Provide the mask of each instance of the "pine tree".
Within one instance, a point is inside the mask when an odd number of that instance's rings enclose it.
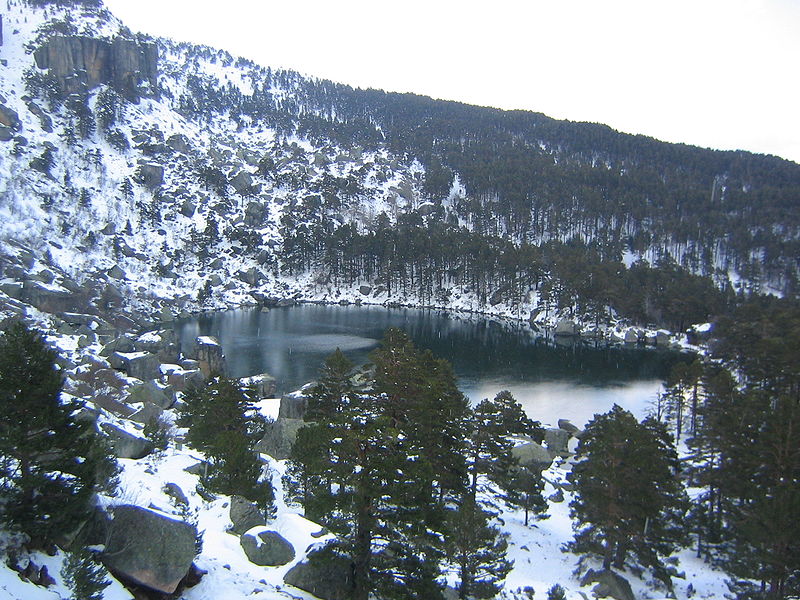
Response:
[[[690,444],[694,450],[694,476],[697,485],[703,488],[693,512],[699,552],[710,554],[735,578],[734,584],[740,597],[782,600],[796,596],[800,591],[797,574],[800,570],[800,491],[796,482],[800,479],[800,401],[800,362],[797,351],[800,346],[800,311],[796,304],[779,300],[765,300],[745,305],[734,315],[717,323],[712,347],[715,361],[709,364],[703,377],[704,398],[699,411],[700,426]]]
[[[205,453],[211,463],[211,468],[204,479],[204,484],[214,491],[225,494],[239,494],[254,502],[268,514],[274,513],[274,492],[269,478],[260,482],[262,468],[254,449],[262,423],[246,414],[252,407],[249,399],[235,381],[219,376],[202,388],[192,387],[184,394],[184,403],[178,423],[180,427],[189,427],[185,438],[189,445]]]
[[[459,598],[494,598],[502,587],[502,582],[514,564],[506,559],[507,543],[497,528],[489,524],[492,515],[480,507],[468,494],[464,500],[448,517],[448,559],[456,565],[459,578],[458,590]]]
[[[102,600],[104,596],[103,590],[110,585],[111,581],[107,579],[107,571],[102,565],[97,563],[94,554],[84,547],[69,554],[62,567],[62,577],[72,593],[71,600]]]
[[[72,530],[90,515],[92,494],[99,489],[110,489],[114,486],[115,465],[107,447],[96,434],[91,424],[74,418],[74,413],[83,406],[78,400],[61,398],[63,376],[56,366],[56,354],[46,344],[40,335],[18,321],[4,332],[0,340],[0,497],[0,513],[7,525],[30,536],[32,547],[54,542],[58,535]]]
[[[595,556],[603,560],[603,568],[622,568],[630,559],[636,564],[649,569],[669,587],[672,583],[663,562],[685,538],[682,527],[682,518],[686,508],[685,492],[676,475],[678,462],[671,438],[662,424],[648,418],[641,424],[630,413],[615,405],[608,413],[597,415],[587,426],[576,453],[576,463],[570,476],[575,486],[576,495],[570,506],[576,532],[574,540],[568,546],[573,552]]]
[[[548,589],[547,600],[566,600],[566,593],[563,587],[559,584],[555,584]]]

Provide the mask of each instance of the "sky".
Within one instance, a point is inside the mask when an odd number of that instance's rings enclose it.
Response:
[[[800,163],[800,0],[427,0],[175,0],[104,0],[109,9],[135,31],[213,46],[271,67],[290,68],[309,75],[361,87],[415,93],[478,105],[541,112],[555,118],[606,123],[617,130],[718,149],[741,149],[780,156]]]

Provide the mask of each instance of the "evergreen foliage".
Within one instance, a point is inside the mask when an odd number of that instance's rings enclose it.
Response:
[[[94,554],[84,547],[69,554],[62,567],[62,577],[72,593],[70,600],[100,600],[104,597],[103,590],[111,583],[107,578],[107,570],[96,561]]]
[[[252,407],[249,397],[235,381],[222,377],[217,377],[207,383],[205,387],[193,387],[186,391],[178,425],[187,428],[186,440],[189,445],[203,452],[210,460],[211,468],[202,481],[209,489],[225,494],[238,494],[254,502],[269,516],[274,512],[274,492],[269,478],[261,480],[262,468],[254,449],[263,425],[261,420],[248,414]]]
[[[702,380],[703,400],[700,406],[697,434],[692,439],[695,484],[703,488],[693,512],[694,529],[698,536],[698,552],[716,560],[734,577],[732,585],[739,597],[778,600],[795,597],[800,593],[800,486],[800,432],[797,427],[800,415],[800,307],[794,302],[774,299],[748,303],[729,318],[721,319],[714,329],[713,355],[717,360],[706,367]]]
[[[576,452],[576,461],[570,476],[577,492],[570,505],[576,536],[568,546],[574,552],[594,556],[602,560],[604,569],[622,569],[628,562],[648,569],[667,586],[671,587],[670,575],[663,561],[685,540],[682,518],[688,504],[682,484],[677,478],[678,460],[672,441],[663,424],[649,418],[640,423],[629,413],[616,405],[608,412],[594,417],[587,426]]]
[[[78,400],[62,396],[63,377],[56,365],[56,353],[48,347],[40,335],[18,322],[10,326],[0,338],[0,497],[0,514],[8,526],[29,536],[34,547],[52,543],[63,534],[69,533],[90,516],[94,490],[113,488],[116,468],[108,447],[96,433],[91,423],[75,418],[75,412],[83,406]]]
[[[353,563],[353,599],[364,600],[372,593],[379,598],[442,598],[444,566],[450,561],[462,574],[464,593],[487,598],[508,570],[504,543],[488,521],[492,517],[469,496],[466,444],[469,428],[469,410],[464,396],[458,391],[450,365],[426,351],[418,350],[403,331],[388,329],[368,371],[354,374],[352,364],[338,351],[327,358],[318,383],[309,395],[307,418],[316,419],[300,430],[292,451],[285,480],[288,499],[302,503],[308,517],[319,520],[338,536],[332,554],[346,557]],[[464,529],[473,526],[470,537],[464,537]],[[368,385],[356,384],[368,377]]]

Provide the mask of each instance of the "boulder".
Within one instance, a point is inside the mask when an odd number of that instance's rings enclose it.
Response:
[[[190,149],[190,143],[188,139],[185,135],[181,134],[175,134],[166,139],[166,143],[169,147],[176,151],[184,154],[188,154]]]
[[[557,423],[558,428],[563,430],[567,432],[572,436],[577,437],[581,430],[570,421],[566,419],[559,419]]]
[[[628,329],[624,336],[624,343],[629,344],[637,344],[640,338],[639,334],[636,330],[632,329]]]
[[[565,454],[569,454],[568,444],[570,437],[570,433],[560,428],[549,428],[545,430],[544,441],[547,448],[553,455],[560,456]]]
[[[22,125],[21,121],[16,111],[0,103],[0,125],[4,126],[13,131],[18,131],[21,129]]]
[[[76,294],[64,289],[48,286],[42,282],[34,280],[25,280],[23,285],[20,299],[25,302],[44,312],[55,313],[70,312],[84,303]]]
[[[166,594],[172,594],[177,589],[180,582],[190,571],[195,553],[196,528],[188,523],[175,520],[155,511],[132,505],[122,505],[111,508],[110,515],[103,524],[105,531],[106,547],[101,556],[102,563],[116,576]]]
[[[211,336],[199,336],[196,339],[193,347],[187,357],[197,360],[201,371],[206,378],[210,378],[216,375],[224,374],[226,370],[226,364],[222,348],[217,339]]]
[[[593,595],[598,598],[604,598],[609,597],[619,600],[636,600],[631,588],[630,583],[622,576],[609,570],[596,570],[590,569],[581,580],[581,586],[586,586],[592,583],[598,583],[593,589]]]
[[[155,163],[140,163],[134,176],[136,182],[150,189],[155,189],[161,186],[164,181],[164,168],[162,165]]]
[[[183,392],[192,387],[200,387],[206,379],[202,372],[198,369],[193,369],[191,370],[174,371],[168,374],[167,380],[169,387],[170,387],[177,392]]]
[[[365,296],[368,296],[372,291],[372,290],[371,286],[365,285],[361,285],[359,288],[359,293]]]
[[[176,400],[175,392],[168,386],[163,387],[157,384],[153,379],[143,384],[135,385],[130,387],[129,392],[128,403],[134,403],[141,402],[147,404],[152,404],[164,409],[168,409],[172,407]]]
[[[101,423],[101,429],[108,437],[115,455],[120,458],[140,459],[150,454],[154,449],[154,445],[151,441],[127,432],[110,423]]]
[[[176,334],[174,329],[161,329],[163,330],[148,332],[135,339],[134,346],[136,351],[146,351],[157,355],[159,359],[162,363],[175,363],[178,359],[179,348]],[[172,320],[172,315],[170,311],[170,320]],[[164,309],[169,310],[165,306]]]
[[[258,202],[250,202],[245,209],[244,224],[251,227],[259,227],[264,221],[266,214],[266,207]]]
[[[126,353],[135,352],[134,342],[130,337],[124,336],[119,336],[104,346],[99,355],[108,357],[115,352]]]
[[[0,125],[0,142],[7,142],[11,141],[14,137],[13,130],[6,126]]]
[[[261,510],[253,503],[242,497],[237,495],[232,495],[229,513],[232,525],[229,531],[235,534],[240,535],[255,527],[265,526],[266,522],[265,518]]]
[[[576,337],[580,335],[580,328],[574,321],[566,319],[560,319],[553,330],[553,336],[570,337]]]
[[[529,442],[513,447],[512,454],[519,462],[520,466],[527,468],[531,470],[542,471],[550,467],[553,459],[550,452],[539,444],[535,442]]]
[[[295,552],[293,546],[277,532],[258,527],[251,530],[240,537],[240,544],[251,563],[261,566],[278,566],[287,564],[295,558]]]
[[[109,356],[109,362],[115,369],[124,371],[131,377],[146,381],[160,378],[160,362],[155,355],[145,352],[139,352],[127,353],[115,352]]]
[[[188,506],[189,502],[188,499],[182,489],[175,483],[170,482],[165,484],[162,488],[162,490],[165,494],[174,499],[176,504],[184,506]]]
[[[349,560],[343,557],[335,555],[328,549],[308,554],[308,560],[297,564],[287,572],[284,578],[284,582],[309,593],[323,600],[349,600],[352,596],[353,585],[351,564]],[[324,558],[319,555],[325,554]]]
[[[281,397],[278,416],[279,418],[296,419],[303,419],[307,405],[307,399],[303,396],[299,394],[289,394]]]
[[[152,423],[156,423],[163,413],[163,409],[157,405],[149,402],[142,405],[144,406],[128,417],[132,421],[145,425]]]
[[[307,424],[301,419],[289,419],[280,417],[265,427],[265,433],[263,437],[256,445],[256,451],[267,454],[278,460],[283,460],[289,458],[292,446],[297,437],[298,431]]]
[[[276,389],[276,381],[274,377],[266,373],[265,373],[249,377],[240,379],[241,384],[249,387],[254,390],[255,393],[258,398],[269,398],[273,397]]]
[[[254,189],[252,176],[247,171],[239,171],[230,181],[230,183],[236,191],[238,193],[242,195],[248,195],[256,192],[255,187]]]

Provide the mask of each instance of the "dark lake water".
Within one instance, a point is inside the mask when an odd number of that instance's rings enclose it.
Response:
[[[176,325],[183,344],[191,343],[197,335],[213,335],[221,341],[231,376],[242,377],[265,372],[277,377],[279,393],[291,391],[316,378],[324,358],[338,347],[356,364],[364,364],[388,327],[399,327],[407,331],[419,347],[429,349],[452,363],[462,391],[475,403],[507,388],[523,404],[530,416],[547,424],[555,424],[558,418],[568,418],[581,427],[597,412],[606,412],[615,402],[642,418],[659,392],[662,380],[679,357],[678,353],[630,348],[598,348],[571,345],[559,346],[537,337],[525,327],[474,316],[413,309],[388,309],[380,307],[302,305],[263,312],[256,309],[242,309],[202,315]]]

